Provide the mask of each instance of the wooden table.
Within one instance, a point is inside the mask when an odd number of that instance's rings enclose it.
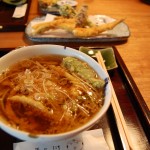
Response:
[[[120,44],[122,45],[117,45],[117,48],[128,69],[137,85],[149,109],[150,109],[150,68],[150,60],[149,62],[150,51],[150,6],[144,3],[139,0],[126,1],[118,0],[78,0],[79,4],[78,8],[79,7],[84,4],[90,5],[89,6],[89,14],[104,14],[110,16],[114,18],[126,18],[125,22],[127,23],[130,29],[131,33],[131,35],[127,42],[128,43]],[[0,35],[0,48],[12,48],[21,46],[28,45],[28,44],[24,38],[24,32],[1,32]],[[31,8],[29,14],[28,21],[39,15],[38,9],[38,5],[37,0],[33,1],[32,0]]]
[[[148,5],[139,0],[128,0],[124,1],[120,0],[78,0],[79,4],[78,7],[79,7],[84,4],[90,5],[89,6],[89,14],[104,14],[110,16],[114,18],[126,18],[125,21],[126,23],[129,27],[131,34],[127,42],[123,43],[115,43],[115,47],[117,48],[117,52],[121,57],[131,76],[136,85],[135,91],[137,89],[140,93],[145,102],[144,106],[148,111],[150,108],[150,53],[150,5]],[[0,32],[0,50],[5,51],[9,49],[26,45],[31,45],[34,43],[30,43],[25,39],[24,34],[24,32]],[[28,22],[35,17],[39,15],[38,6],[37,0],[33,0],[35,1],[32,1],[31,8],[29,13]],[[108,43],[108,46],[113,45],[113,43]],[[102,42],[101,44],[95,46],[102,46]],[[147,117],[149,117],[150,116],[149,112]]]

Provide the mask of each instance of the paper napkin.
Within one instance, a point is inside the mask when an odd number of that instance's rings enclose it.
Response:
[[[24,17],[26,13],[28,3],[27,5],[27,3],[16,7],[12,17],[15,18],[19,18]]]
[[[109,148],[104,138],[104,137],[102,129],[97,129],[95,130],[91,130],[83,132],[82,134],[72,138],[65,140],[54,142],[44,141],[46,142],[28,142],[28,141],[16,143],[13,144],[13,150],[109,150]]]

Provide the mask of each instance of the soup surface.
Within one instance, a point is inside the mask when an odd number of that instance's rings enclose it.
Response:
[[[5,71],[1,73],[0,78],[0,116],[1,120],[5,121],[15,128],[26,131],[33,134],[53,134],[66,132],[74,129],[79,127],[83,125],[91,119],[101,108],[103,104],[104,98],[104,92],[105,82],[97,76],[96,72],[92,69],[84,62],[72,57],[67,57],[52,55],[48,56],[40,56],[20,61],[9,68]]]

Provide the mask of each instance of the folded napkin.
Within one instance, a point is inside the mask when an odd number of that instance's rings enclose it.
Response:
[[[16,143],[13,144],[13,150],[109,150],[109,148],[104,138],[102,129],[97,129],[95,130],[91,130],[83,132],[82,134],[72,138],[65,140],[54,142],[47,142],[49,141],[41,142],[28,142],[28,141]]]
[[[20,5],[16,7],[12,17],[15,18],[19,18],[24,17],[26,13],[27,7],[28,4],[26,3],[27,4]]]

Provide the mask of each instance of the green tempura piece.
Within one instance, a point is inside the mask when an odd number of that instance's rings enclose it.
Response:
[[[105,84],[105,81],[97,77],[97,74],[85,63],[73,57],[67,57],[63,59],[62,66],[69,70],[69,71],[78,75],[79,76],[84,80],[90,84],[95,88],[103,88]]]
[[[59,11],[61,16],[63,16],[65,18],[74,18],[76,15],[76,11],[72,6],[65,4],[67,5],[64,5],[60,6]]]

